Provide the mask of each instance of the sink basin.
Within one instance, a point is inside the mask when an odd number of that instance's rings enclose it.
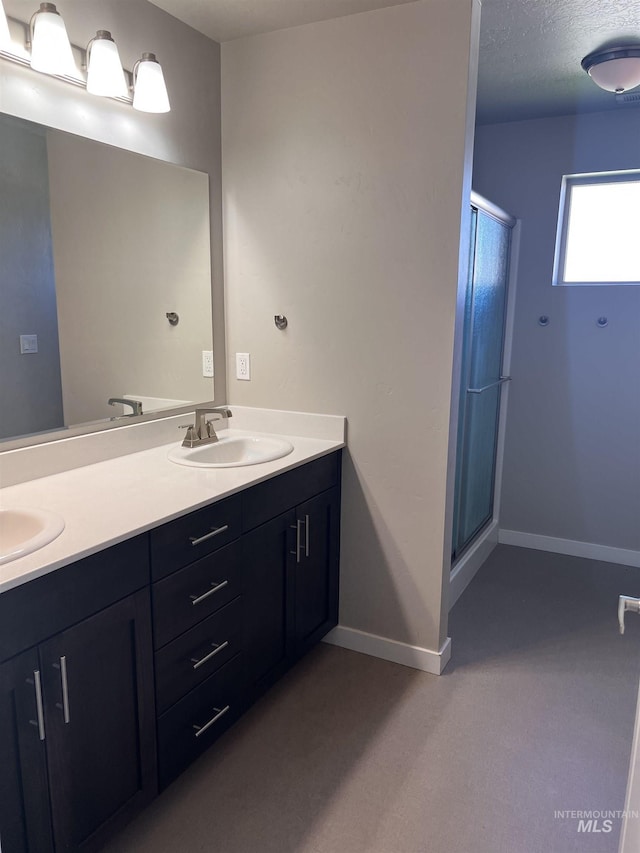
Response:
[[[65,524],[63,519],[54,513],[47,511],[35,509],[0,509],[0,565],[38,550],[52,541],[64,530]]]
[[[169,459],[178,464],[195,467],[220,468],[227,468],[253,465],[275,460],[285,456],[293,451],[293,445],[287,440],[274,437],[258,436],[230,436],[220,438],[218,442],[212,444],[191,448],[180,446],[173,448],[168,455]]]

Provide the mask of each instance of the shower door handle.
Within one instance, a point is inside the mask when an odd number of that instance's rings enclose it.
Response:
[[[467,388],[467,393],[480,394],[490,389],[501,385],[507,382],[511,381],[511,377],[507,376],[505,377],[501,376],[498,380],[486,385],[479,388]]]

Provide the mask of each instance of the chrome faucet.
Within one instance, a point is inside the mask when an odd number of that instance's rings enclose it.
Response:
[[[193,447],[216,442],[219,440],[212,423],[213,420],[228,418],[232,417],[232,413],[227,407],[216,407],[212,408],[199,408],[195,410],[195,423],[182,428],[186,428],[187,432],[182,445],[186,447]],[[209,414],[215,416],[208,420],[205,418]]]
[[[130,417],[143,414],[142,406],[142,402],[134,399],[118,398],[112,398],[114,397],[108,399],[108,404],[113,406],[114,405],[120,404],[124,406],[129,406],[132,408],[132,412],[122,416]]]

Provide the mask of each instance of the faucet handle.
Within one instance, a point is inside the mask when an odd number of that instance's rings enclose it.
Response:
[[[195,428],[194,424],[189,424],[187,425],[180,425],[178,429],[182,429],[186,430],[186,434],[184,439],[181,445],[187,447],[192,447],[198,442],[199,438]]]

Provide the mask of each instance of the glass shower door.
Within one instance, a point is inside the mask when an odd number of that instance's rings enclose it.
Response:
[[[478,208],[473,206],[470,273],[465,305],[463,356],[458,437],[453,536],[453,559],[457,558],[491,520],[493,516],[498,429],[503,384],[507,381],[501,374],[503,360],[511,227]]]

